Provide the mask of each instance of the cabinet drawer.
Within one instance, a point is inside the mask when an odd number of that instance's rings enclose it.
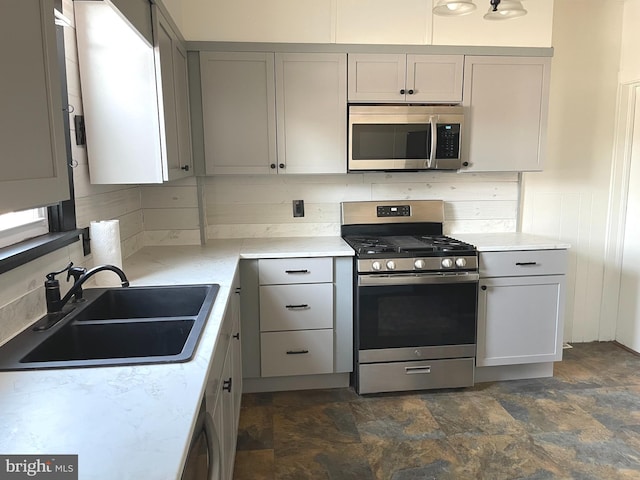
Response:
[[[261,334],[261,377],[263,377],[333,373],[333,330],[327,329],[325,330],[294,331],[286,332],[269,332]]]
[[[325,258],[298,258],[276,259],[263,259],[259,260],[259,281],[260,285],[277,284],[310,283],[333,282],[333,257],[327,257]]]
[[[528,251],[484,252],[480,252],[479,259],[479,272],[481,278],[507,276],[551,275],[558,274],[562,275],[566,274],[567,264],[567,250],[530,250]]]
[[[333,284],[329,283],[321,284],[269,285],[260,287],[260,321],[261,331],[302,330],[329,328],[333,328]]]

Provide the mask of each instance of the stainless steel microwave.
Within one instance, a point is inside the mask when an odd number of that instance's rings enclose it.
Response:
[[[456,170],[462,167],[461,144],[464,123],[463,106],[374,105],[354,105],[349,107],[348,171]]]

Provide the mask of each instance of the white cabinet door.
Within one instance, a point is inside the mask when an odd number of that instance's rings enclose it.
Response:
[[[462,101],[463,55],[365,54],[349,54],[348,59],[349,68],[348,81],[348,98],[350,102],[385,102],[458,103]]]
[[[478,329],[476,365],[480,367],[489,366],[558,361],[562,358],[562,339],[565,287],[565,275],[544,275],[523,277],[504,277],[481,279],[478,302]]]
[[[347,113],[346,82],[347,71],[346,62],[346,54],[281,54],[275,54],[276,75],[277,129],[278,173],[301,174],[323,174],[346,173],[347,169],[346,153]]]
[[[5,66],[2,73],[0,100],[2,107],[2,126],[0,130],[0,144],[2,148],[2,168],[0,172],[0,214],[53,203],[69,198],[64,128],[61,95],[60,74],[57,59],[56,36],[53,13],[54,2],[50,0],[11,0],[3,2],[1,10],[5,19],[0,36],[0,56]]]
[[[201,81],[205,146],[206,174],[253,174],[276,173],[276,133],[274,73],[274,53],[216,52],[200,52]]]
[[[333,364],[333,357],[334,333],[333,329],[325,329],[321,330],[308,330],[261,333],[261,377],[286,376],[320,374],[332,373],[334,371]]]
[[[462,168],[460,172],[499,171],[542,171],[545,154],[550,70],[550,59],[538,57],[511,57],[469,56],[465,58],[464,79],[465,132],[463,142],[463,155],[470,165]]]
[[[165,180],[173,180],[193,175],[192,164],[187,62],[186,51],[173,29],[155,5],[153,11],[154,20],[156,73],[158,86],[160,119],[162,132],[161,139],[164,176]]]
[[[405,98],[406,54],[348,54],[348,101],[353,102],[403,102]]]
[[[458,103],[462,101],[463,72],[464,57],[460,55],[407,55],[406,94],[406,101],[413,102],[439,102]]]

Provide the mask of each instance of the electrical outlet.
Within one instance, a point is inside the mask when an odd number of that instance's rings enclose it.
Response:
[[[293,207],[293,217],[304,217],[304,200],[294,200],[292,201]]]

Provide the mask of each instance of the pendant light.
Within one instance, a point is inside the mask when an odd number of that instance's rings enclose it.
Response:
[[[523,16],[527,14],[527,10],[525,10],[520,0],[490,0],[490,7],[488,12],[484,15],[484,19],[489,20],[503,20],[515,18]]]
[[[442,16],[460,16],[468,14],[474,11],[476,7],[472,0],[438,0],[436,4],[433,8],[433,13]]]

